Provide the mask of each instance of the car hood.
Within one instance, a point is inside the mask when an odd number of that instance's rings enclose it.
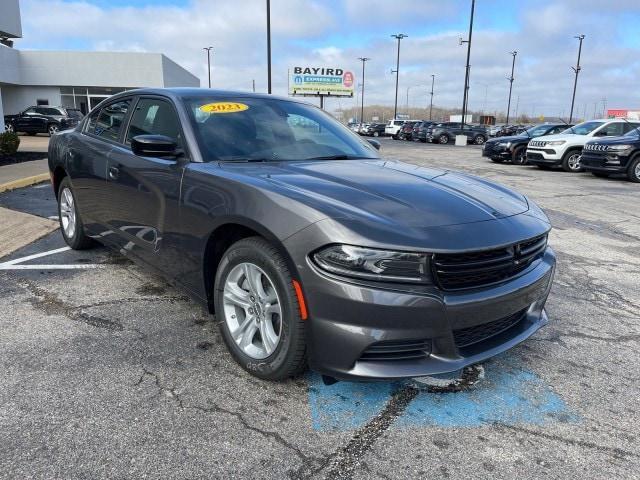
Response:
[[[549,141],[564,140],[568,142],[575,141],[582,141],[586,139],[591,138],[589,135],[565,134],[555,134],[553,135],[549,135],[545,136],[540,140]]]
[[[529,138],[528,136],[524,135],[514,135],[512,136],[505,136],[494,138],[489,140],[488,139],[486,143],[501,143],[521,141],[527,141],[535,137]]]
[[[601,138],[593,139],[588,142],[590,144],[608,145],[627,144],[635,144],[640,141],[640,137],[634,135],[630,136],[626,135],[624,136],[607,137]]]
[[[502,186],[466,174],[431,168],[426,168],[395,161],[373,159],[369,160],[300,161],[254,164],[224,163],[222,167],[253,177],[271,189],[302,202],[329,217],[364,221],[381,222],[398,226],[417,227],[441,226],[461,224],[499,219],[526,212],[530,208],[525,197]]]

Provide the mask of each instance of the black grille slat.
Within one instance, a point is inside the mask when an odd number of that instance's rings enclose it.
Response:
[[[369,346],[360,356],[360,360],[365,361],[387,361],[410,360],[425,358],[429,355],[431,347],[430,341],[426,340],[410,340],[406,341],[388,341],[375,343]]]
[[[449,254],[434,254],[432,258],[432,269],[435,280],[443,290],[454,290],[481,287],[506,280],[523,271],[545,252],[547,244],[547,235],[535,238],[506,247],[492,250]]]
[[[497,335],[513,327],[523,319],[526,313],[526,308],[509,316],[487,323],[453,331],[455,343],[458,348],[463,348],[488,339]]]

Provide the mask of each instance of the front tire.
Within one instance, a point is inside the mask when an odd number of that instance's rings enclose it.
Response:
[[[446,144],[449,142],[449,138],[447,135],[443,134],[438,137],[438,143],[441,144]]]
[[[373,134],[374,137],[379,137],[380,133],[376,131],[374,131]]]
[[[521,147],[514,150],[512,157],[512,163],[516,165],[525,165],[527,164],[526,153],[526,149],[525,147]]]
[[[281,380],[300,374],[306,367],[306,323],[301,317],[301,313],[291,274],[283,257],[275,247],[261,237],[251,237],[236,242],[225,252],[217,270],[214,289],[215,311],[222,335],[231,354],[242,367],[254,376],[267,380]]]
[[[47,132],[50,137],[56,134],[59,130],[59,126],[56,124],[49,124],[47,130]]]
[[[94,244],[93,240],[89,237],[85,235],[82,221],[79,213],[77,209],[77,205],[69,177],[65,177],[61,182],[58,191],[58,215],[61,233],[68,246],[75,250],[81,250],[89,248]]]
[[[640,183],[640,156],[638,156],[633,160],[632,160],[628,168],[627,175],[628,179],[632,182],[636,183]]]
[[[5,126],[5,131],[11,133],[15,133],[13,124],[9,123],[8,122]]]
[[[577,173],[582,171],[582,167],[580,161],[581,151],[577,150],[570,150],[563,155],[562,162],[562,168],[567,172],[573,173]]]
[[[477,135],[474,139],[474,143],[477,145],[481,145],[485,143],[486,139],[483,135]]]

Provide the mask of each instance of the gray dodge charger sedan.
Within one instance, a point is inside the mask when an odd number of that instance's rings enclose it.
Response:
[[[333,379],[378,379],[412,377],[453,371],[500,353],[526,339],[548,321],[544,309],[554,275],[555,255],[547,243],[550,221],[531,200],[500,185],[462,173],[420,167],[378,157],[377,142],[362,139],[321,110],[304,102],[264,95],[201,89],[149,89],[128,91],[103,101],[76,128],[55,135],[49,145],[49,167],[58,202],[61,233],[72,249],[88,248],[98,241],[157,271],[206,306],[214,314],[229,350],[241,366],[260,378],[276,380],[297,374],[308,366]]]

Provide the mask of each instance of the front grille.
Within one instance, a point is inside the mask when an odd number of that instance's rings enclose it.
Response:
[[[361,361],[388,361],[413,360],[425,358],[430,354],[431,344],[430,340],[411,340],[407,341],[385,341],[372,344],[363,352],[360,358]]]
[[[533,261],[542,256],[546,248],[547,236],[543,235],[529,240],[498,249],[470,252],[451,254],[434,254],[432,260],[432,266],[434,277],[441,288],[445,290],[456,290],[470,288],[475,288],[492,284],[508,279],[525,270]]]
[[[458,348],[462,348],[485,340],[501,333],[514,326],[521,321],[526,313],[526,308],[509,316],[487,323],[453,331],[455,343]]]
[[[538,147],[543,147],[547,145],[547,142],[545,141],[540,141],[533,140],[528,143],[529,146]]]
[[[606,152],[609,148],[609,146],[607,145],[593,144],[588,143],[582,148],[587,151],[600,152]]]

